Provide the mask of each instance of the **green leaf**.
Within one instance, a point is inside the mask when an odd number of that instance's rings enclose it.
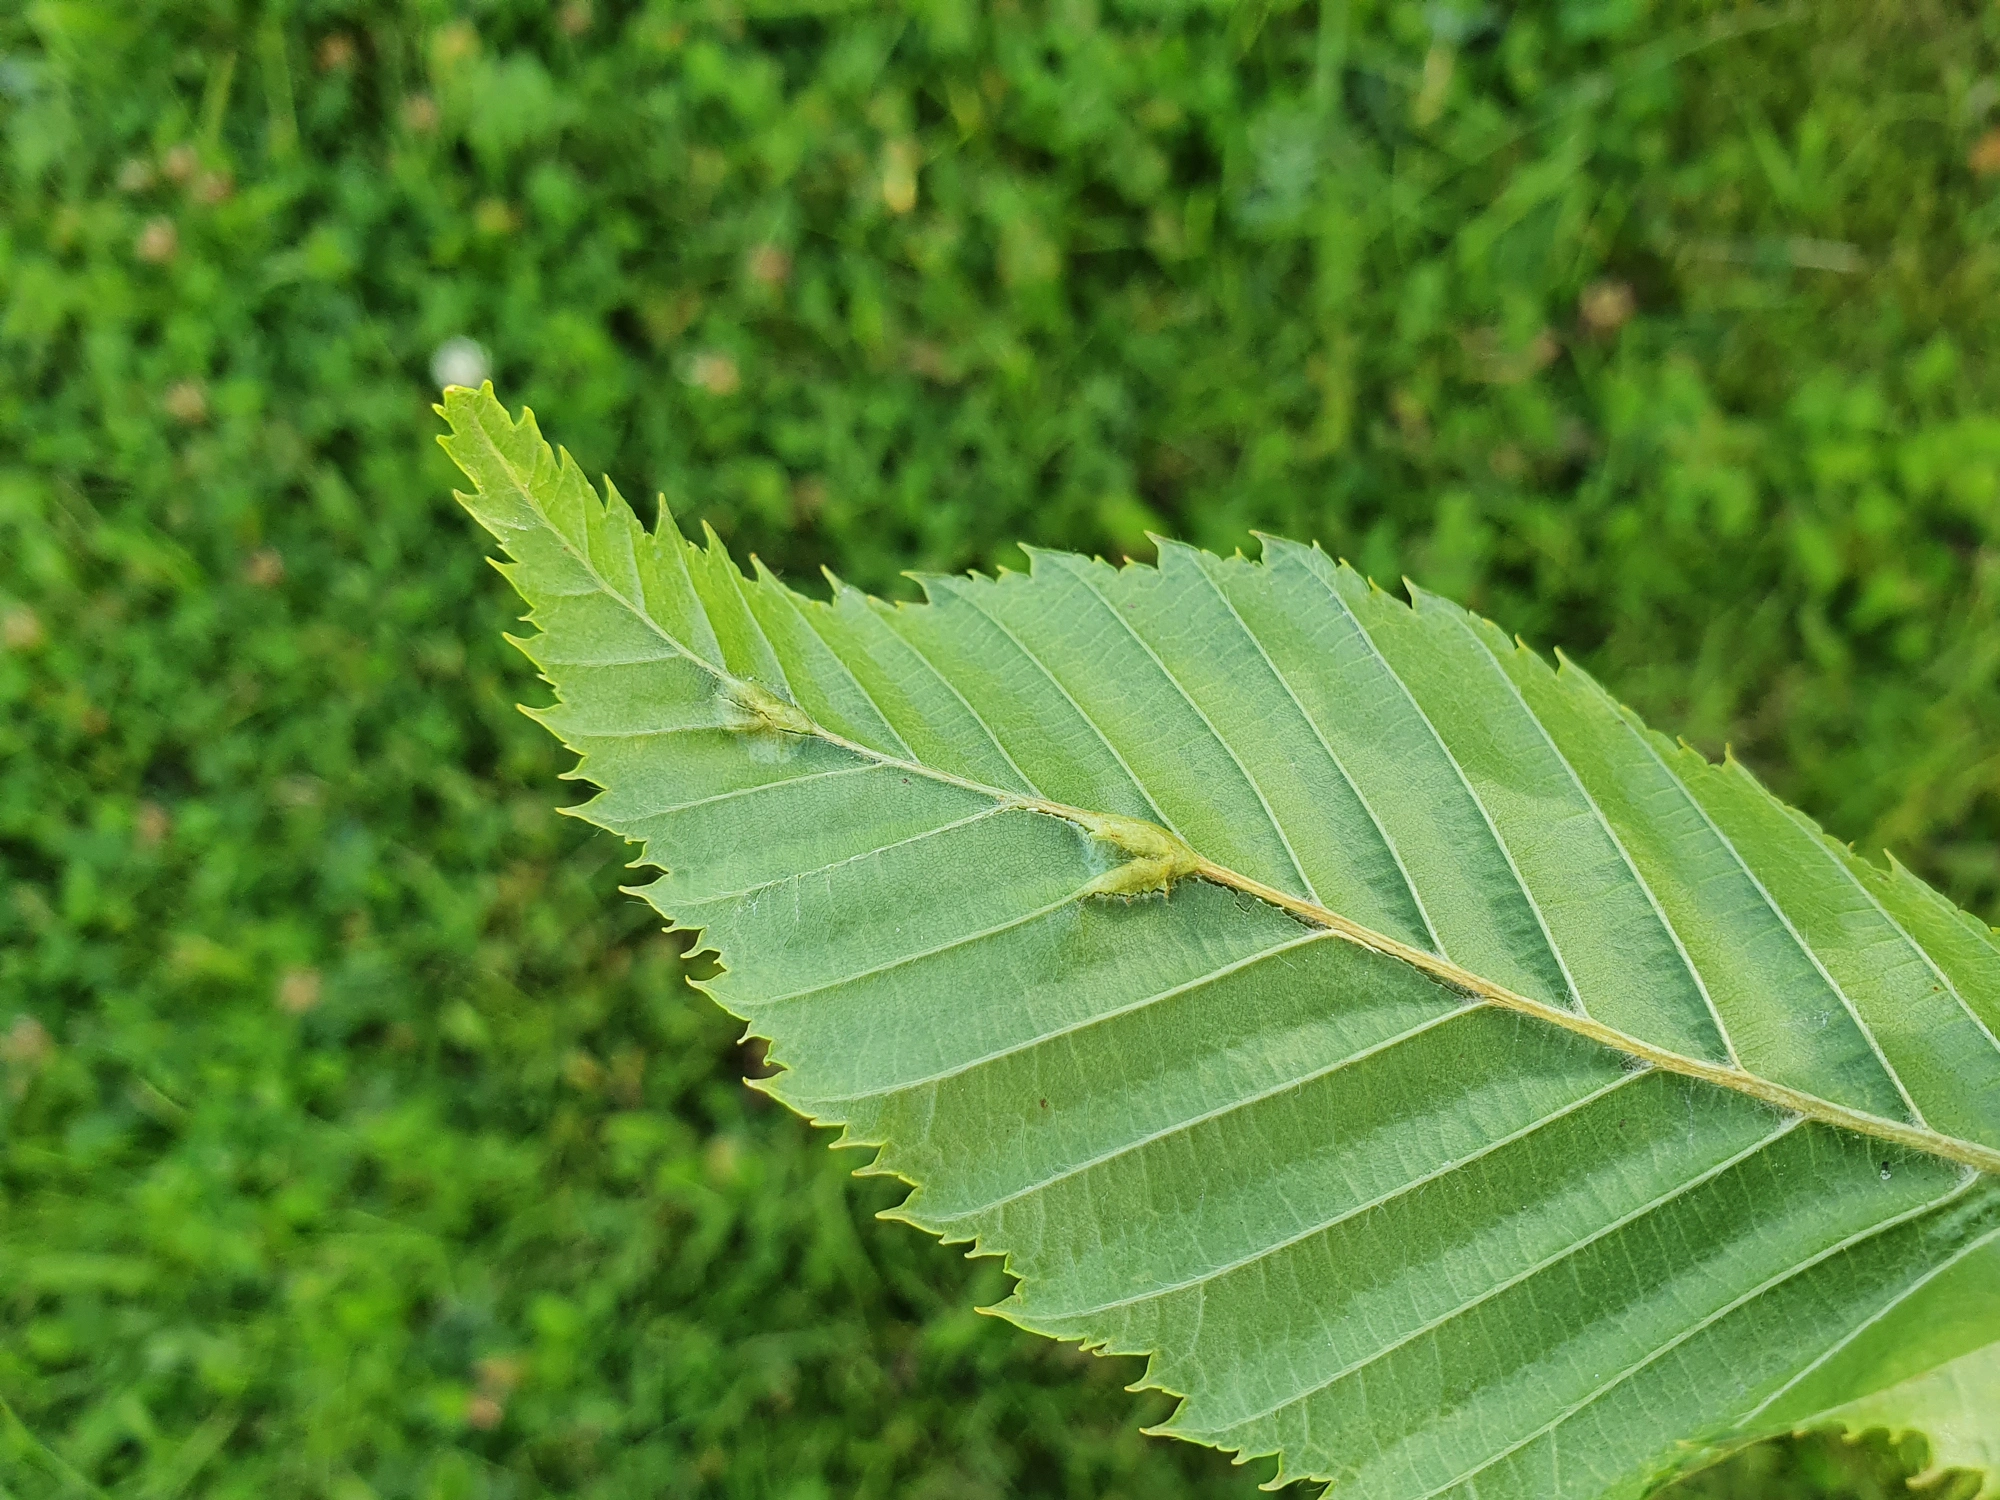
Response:
[[[1716,766],[1650,732],[1570,663],[1558,669],[1434,595],[1397,602],[1315,549],[1269,539],[1258,563],[1162,543],[1157,569],[1036,552],[1030,575],[923,579],[928,604],[893,607],[841,586],[822,604],[680,538],[665,513],[651,532],[483,391],[449,390],[445,446],[476,486],[462,501],[501,541],[539,633],[520,643],[559,693],[537,717],[582,757],[575,774],[603,789],[580,815],[644,846],[640,862],[665,872],[638,892],[676,927],[701,930],[726,965],[706,988],[772,1047],[770,1091],[913,1185],[895,1216],[1005,1261],[1019,1284],[997,1311],[1034,1331],[1149,1357],[1146,1382],[1184,1397],[1165,1432],[1280,1461],[1279,1479],[1331,1479],[1341,1494],[1414,1499],[1630,1495],[1712,1446],[1879,1410],[1948,1413],[1943,1394],[1878,1409],[1922,1381],[1965,1392],[1955,1360],[1991,1361],[2000,1319],[2000,959],[1990,933],[1898,866],[1876,869],[1771,797],[1735,762]]]
[[[2000,1492],[2000,1344],[1990,1344],[1895,1385],[1851,1401],[1827,1413],[1811,1425],[1841,1427],[1856,1436],[1873,1429],[1884,1429],[1896,1440],[1914,1432],[1927,1438],[1930,1467],[1911,1482],[1925,1486],[1953,1471],[1968,1471],[1982,1476],[1982,1484],[1962,1500],[1977,1500]]]

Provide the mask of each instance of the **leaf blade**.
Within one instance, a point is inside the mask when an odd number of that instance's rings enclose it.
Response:
[[[1553,672],[1453,605],[1388,601],[1311,550],[1272,542],[1258,565],[1165,549],[1158,572],[1038,556],[1028,577],[929,581],[926,607],[806,601],[671,531],[642,532],[613,491],[603,503],[487,393],[448,392],[445,407],[479,493],[467,504],[509,548],[561,706],[543,715],[605,790],[582,810],[669,871],[642,892],[671,921],[698,920],[729,965],[707,988],[772,1042],[773,1091],[914,1184],[898,1216],[1006,1259],[1019,1284],[1001,1310],[1032,1328],[1149,1356],[1148,1380],[1186,1397],[1168,1428],[1380,1496],[1625,1494],[1672,1462],[1675,1440],[1743,1433],[1853,1364],[1862,1326],[1895,1328],[1913,1276],[1951,1287],[1967,1246],[2000,1225],[2000,1151],[1923,1124],[1927,1103],[1985,1130],[1988,1076],[1936,1061],[1990,1043],[1994,945],[1900,872],[1863,874],[1738,771],[1667,753],[1579,672]],[[1823,983],[1817,1012],[1793,988],[1777,1000],[1833,1038],[1791,1047],[1743,1023],[1763,952],[1784,936]],[[1093,895],[1153,838],[1199,878],[1138,898]],[[1368,911],[1375,927],[1314,900],[1322,877]],[[1729,1038],[1751,1059],[1782,1058],[1790,1081],[1732,1065]],[[942,716],[927,764],[917,692]],[[1940,1016],[1959,1031],[1919,1051]],[[1736,904],[1699,894],[1720,875]]]

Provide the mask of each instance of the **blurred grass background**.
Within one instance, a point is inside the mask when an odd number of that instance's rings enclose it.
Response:
[[[1145,558],[1149,528],[1230,550],[1256,526],[1321,541],[1387,583],[1405,573],[1579,658],[1657,723],[1739,755],[1843,836],[1896,851],[1990,919],[2000,915],[2000,401],[1998,15],[1967,0],[1437,0],[992,0],[485,0],[33,0],[0,8],[0,1481],[7,1496],[1237,1496],[1250,1484],[1217,1455],[1139,1437],[1161,1400],[1122,1392],[1137,1365],[1085,1359],[969,1311],[1000,1293],[998,1272],[869,1215],[894,1199],[736,1081],[758,1061],[682,982],[684,958],[616,888],[622,851],[552,812],[562,757],[511,705],[539,690],[498,636],[515,609],[454,505],[429,401],[484,366],[583,459],[812,586],[817,565],[904,594],[900,570],[1017,564],[1016,539]],[[1712,1497],[1891,1496],[1922,1454],[1809,1441],[1757,1451],[1699,1481]]]

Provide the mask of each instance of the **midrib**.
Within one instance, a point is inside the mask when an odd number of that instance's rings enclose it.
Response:
[[[2000,1176],[2000,1151],[1933,1130],[1847,1107],[1732,1066],[1720,1065],[1662,1048],[1577,1012],[1524,996],[1445,959],[1378,932],[1324,906],[1277,889],[1193,851],[1196,877],[1252,896],[1365,949],[1402,962],[1466,996],[1580,1035],[1645,1064],[1754,1098],[1774,1108]],[[893,756],[835,733],[790,703],[798,722],[771,726],[772,732],[808,734],[871,761],[988,797],[1000,805],[1061,818],[1087,830],[1104,826],[1107,815],[1038,797],[1024,796],[909,759]],[[749,694],[760,690],[685,646],[642,607],[610,584],[593,563],[550,519],[531,486],[495,444],[494,453],[513,478],[518,492],[561,546],[605,594],[689,660],[714,674],[720,688],[755,714]],[[696,606],[707,610],[688,572],[690,593]],[[745,601],[744,616],[762,635],[762,627]],[[665,541],[668,547],[692,545],[676,536]]]
[[[1399,960],[1478,1000],[1540,1020],[1603,1044],[1650,1065],[1748,1095],[1781,1109],[1908,1148],[1952,1160],[1986,1173],[2000,1175],[2000,1151],[1926,1128],[1856,1110],[1759,1076],[1741,1068],[1716,1064],[1656,1046],[1584,1015],[1523,996],[1459,966],[1367,928],[1327,908],[1308,903],[1197,855],[1199,877],[1250,894],[1369,950]]]

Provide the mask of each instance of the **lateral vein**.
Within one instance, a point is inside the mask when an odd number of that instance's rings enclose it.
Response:
[[[1079,889],[1025,913],[1021,913],[983,929],[956,935],[945,941],[803,989],[756,1002],[754,1008],[759,1010],[793,1002],[811,995],[857,982],[972,944],[1028,924],[1074,905],[1083,891]]]
[[[1306,570],[1322,585],[1353,627],[1361,641],[1421,721],[1458,780],[1479,815],[1522,896],[1578,1010],[1585,1008],[1580,990],[1555,939],[1540,904],[1520,870],[1512,850],[1501,835],[1491,813],[1448,743],[1401,674],[1396,670],[1357,613],[1330,580],[1326,579],[1317,568],[1308,566]]]
[[[953,696],[977,725],[1031,796],[1039,795],[1039,789],[1014,758],[992,726],[967,698],[955,682],[942,671],[919,646],[892,623],[891,618],[875,614],[874,607],[877,601],[864,599],[864,607],[888,639],[895,641]]]
[[[954,1223],[987,1213],[1141,1149],[1344,1071],[1425,1033],[1466,1012],[1467,1006],[1445,1011],[1380,1042],[1303,1073],[1293,1075],[1261,1089],[1229,1099],[1223,1104],[1124,1142],[1083,1161],[1076,1162],[1002,1196],[949,1216]]]
[[[761,882],[750,886],[674,902],[674,913],[667,914],[676,918],[681,912],[757,894],[766,890],[828,874],[836,869],[951,832],[1011,810],[1003,805],[995,805],[975,813],[883,845],[878,845],[807,870]],[[624,888],[637,895],[645,888]]]
[[[1287,834],[1257,779],[1205,710],[1198,703],[1157,651],[1107,598],[1084,571],[1064,563],[1063,570],[1080,583],[1085,589],[1123,628],[1126,633],[1146,654],[1165,680],[1196,715],[1218,747],[1223,750],[1258,800],[1266,820],[1282,846],[1308,897],[1318,903],[1318,894]]]
[[[1074,1022],[995,1049],[937,1072],[859,1094],[813,1096],[801,1101],[809,1106],[840,1104],[886,1092],[929,1086],[970,1072],[978,1068],[1145,1009],[1157,1003],[1191,993],[1276,956],[1318,942],[1334,939],[1335,934],[1317,928],[1259,951],[1163,990],[1151,992],[1110,1010],[1098,1012]]]
[[[1644,1069],[1629,1071],[1509,1133],[1318,1222],[1235,1259],[1174,1283],[1151,1288],[1095,1306],[1037,1314],[1041,1319],[1067,1321],[1094,1316],[1169,1294],[1205,1285],[1406,1196],[1522,1140],[1647,1075]],[[1473,1013],[1470,1007],[1449,1013],[1446,1020]]]
[[[1841,1004],[1882,1069],[1909,1110],[1912,1120],[1921,1128],[1928,1129],[1920,1109],[1851,998],[1828,971],[1824,963],[1745,858],[1733,839],[1720,827],[1706,805],[1662,758],[1656,745],[1620,712],[1618,717],[1661,768],[1750,883],[1761,900]],[[2000,1164],[2000,1152],[1988,1153]]]
[[[1563,770],[1619,856],[1622,863],[1646,899],[1652,913],[1671,942],[1704,1005],[1731,1064],[1741,1067],[1741,1058],[1704,979],[1667,912],[1599,802],[1541,718],[1528,703],[1519,686],[1487,642],[1481,639],[1462,614],[1453,614],[1456,621],[1495,672]]]
[[[1517,1285],[1522,1284],[1757,1155],[1803,1123],[1803,1116],[1790,1116],[1770,1133],[1698,1174],[1680,1182],[1587,1235],[1578,1238],[1512,1276],[1493,1285],[1302,1390],[1259,1411],[1218,1424],[1218,1430],[1260,1420],[1323,1391],[1378,1362],[1415,1341],[1464,1316]]]
[[[1795,810],[1787,808],[1787,813],[1800,823],[1802,830],[1820,849],[1848,883],[1861,892],[1875,910],[1889,923],[1902,943],[1915,953],[1948,993],[1990,1046],[2000,1052],[2000,1040],[1982,1018],[1973,1010],[1956,983],[1881,899],[1847,867],[1820,831],[1807,825]]]
[[[968,592],[954,588],[954,594],[1002,633],[1014,646],[1055,688],[1116,761],[1134,788],[1159,818],[1162,825],[1179,837],[1180,832],[1102,728],[1041,658],[1024,643],[1014,631]]]
[[[1742,1422],[1746,1426],[1874,1326],[1878,1324],[1924,1287],[1965,1259],[2000,1237],[2000,1225],[1971,1240],[1935,1265],[1921,1272],[1872,1313],[1849,1330],[1749,1412]]]
[[[1814,1267],[1881,1234],[1938,1209],[1964,1194],[1976,1179],[1968,1179],[1939,1198],[1884,1219],[1855,1232],[1770,1277],[1689,1326],[1633,1364],[1619,1372],[1540,1427],[1424,1495],[1420,1500],[1436,1500],[1573,1419],[1626,1381],[1679,1346],[1750,1302]]]
[[[1307,711],[1292,684],[1270,655],[1263,642],[1250,627],[1226,591],[1210,572],[1207,562],[1204,558],[1197,563],[1197,570],[1224,605],[1244,635],[1255,647],[1274,679],[1280,684],[1339,775],[1367,816],[1395,865],[1435,951],[1448,957],[1448,951],[1398,847],[1368,799],[1328,740],[1316,718]]]
[[[825,637],[793,591],[779,583],[775,591],[794,617],[852,685],[888,733],[902,756],[914,760],[917,754],[890,719],[886,711],[845,658]]]

